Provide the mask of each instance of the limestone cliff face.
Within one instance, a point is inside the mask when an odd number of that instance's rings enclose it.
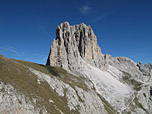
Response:
[[[49,56],[47,61],[47,65],[53,66],[62,67],[67,70],[77,71],[79,72],[83,70],[89,64],[92,66],[99,68],[101,70],[107,70],[109,66],[113,66],[121,71],[127,72],[131,74],[133,78],[145,82],[149,80],[150,80],[151,71],[150,70],[152,65],[148,64],[144,66],[136,63],[130,59],[126,57],[113,57],[110,55],[106,54],[102,54],[101,50],[97,43],[97,39],[91,27],[86,25],[87,24],[81,23],[80,25],[76,25],[70,26],[69,22],[65,22],[60,24],[60,26],[57,26],[56,31],[56,38],[53,42],[50,51]]]
[[[67,22],[63,22],[65,23],[61,23],[61,25],[57,27],[56,32],[56,38],[53,42],[50,51],[49,56],[47,61],[47,65],[62,67],[66,69],[70,69],[72,70],[79,69],[84,66],[83,65],[85,62],[90,63],[90,64],[99,68],[101,67],[102,62],[99,63],[99,61],[102,61],[103,57],[100,48],[97,43],[97,39],[91,27],[86,25],[83,23],[79,25],[69,26],[71,25]]]

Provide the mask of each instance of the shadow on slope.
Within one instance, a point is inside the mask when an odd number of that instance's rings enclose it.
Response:
[[[25,65],[41,72],[46,74],[50,76],[54,76],[59,79],[68,84],[72,87],[74,88],[74,86],[77,86],[85,90],[87,90],[87,87],[84,82],[86,79],[84,77],[78,76],[80,77],[76,76],[75,76],[67,72],[67,71],[60,67],[56,67],[47,65],[38,64],[34,63],[21,60],[14,60],[16,61],[23,64],[24,65]]]

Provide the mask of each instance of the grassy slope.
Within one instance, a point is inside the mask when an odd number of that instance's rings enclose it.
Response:
[[[39,71],[49,75],[52,76],[54,76],[59,79],[73,87],[76,86],[77,86],[86,90],[87,90],[87,86],[84,84],[84,80],[86,80],[82,77],[78,77],[68,73],[67,71],[60,67],[56,67],[43,65],[30,62],[19,60],[14,60],[25,65]]]
[[[48,112],[50,113],[52,112],[57,114],[59,113],[57,109],[54,106],[54,104],[63,112],[66,113],[70,113],[70,111],[67,105],[67,102],[65,98],[64,97],[60,97],[55,93],[57,92],[53,92],[47,83],[48,82],[44,82],[40,84],[37,83],[37,76],[36,76],[28,70],[28,68],[24,65],[26,65],[48,74],[51,76],[53,75],[50,73],[52,69],[50,70],[44,66],[33,63],[22,61],[15,60],[9,59],[0,55],[0,81],[11,84],[18,92],[22,93],[30,98],[32,102],[33,97],[37,99],[37,106],[40,107],[44,106],[46,107]],[[64,72],[66,77],[66,75],[71,75],[67,73],[62,69],[60,69],[59,72],[56,72],[58,69],[54,70],[54,74],[55,72],[58,77],[61,72],[64,76]],[[55,104],[49,102],[49,99],[51,99],[55,102],[53,103]],[[72,112],[75,113],[79,113],[77,112]],[[80,80],[79,84],[81,82]],[[73,82],[74,84],[76,83],[74,82]],[[79,86],[81,86],[80,84]],[[70,78],[69,79],[70,81]]]

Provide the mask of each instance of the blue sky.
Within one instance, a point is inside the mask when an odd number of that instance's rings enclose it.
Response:
[[[124,56],[133,59],[136,63],[140,61],[144,63],[152,62],[152,0],[74,0],[13,0],[0,0],[0,54],[10,58],[20,59],[24,60],[38,63],[45,64],[50,48],[53,39],[55,39],[55,30],[57,26],[61,23],[65,21],[69,21],[70,25],[79,24],[83,22],[91,26],[95,33],[98,39],[98,43],[100,46],[103,53],[111,54],[113,56]]]

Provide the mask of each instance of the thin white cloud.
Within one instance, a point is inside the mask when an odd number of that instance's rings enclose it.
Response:
[[[49,37],[51,37],[51,35],[46,31],[44,27],[39,24],[40,29]]]
[[[95,18],[92,22],[93,23],[98,22],[102,20],[107,17],[115,11],[111,11],[106,13],[100,15],[100,16]]]
[[[0,50],[6,52],[10,52],[16,54],[18,56],[20,56],[20,54],[14,47],[10,46],[2,46],[4,47],[0,47]]]
[[[82,14],[86,15],[90,10],[91,8],[87,5],[85,5],[81,7],[80,6],[79,10]]]

